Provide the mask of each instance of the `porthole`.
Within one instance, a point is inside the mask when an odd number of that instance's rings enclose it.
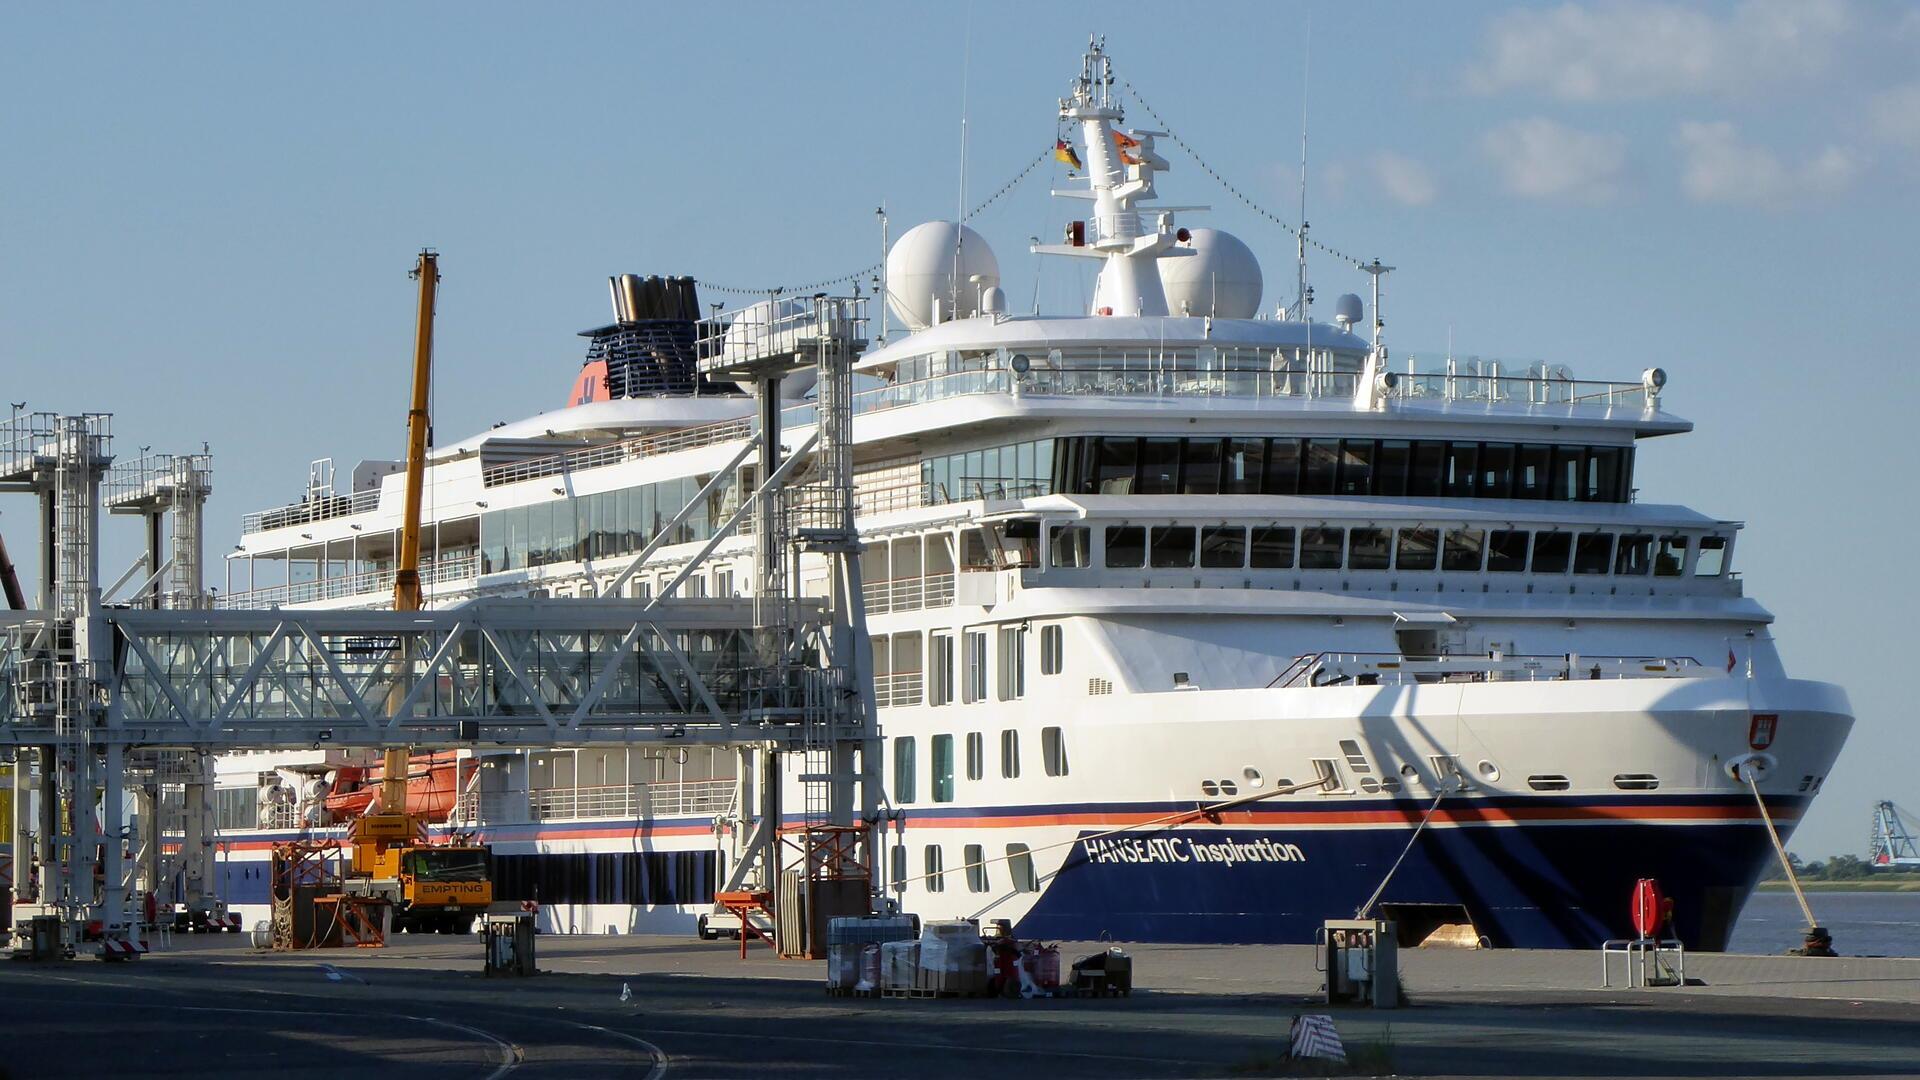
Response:
[[[1658,777],[1652,774],[1617,774],[1613,779],[1614,786],[1621,790],[1650,790],[1657,789],[1660,783]]]
[[[1243,770],[1243,777],[1251,788],[1256,789],[1263,787],[1265,782],[1260,772],[1253,768],[1249,767]]]
[[[1487,780],[1491,782],[1498,781],[1500,774],[1498,767],[1492,761],[1483,759],[1479,761],[1477,767],[1480,774]]]
[[[1403,764],[1400,770],[1401,776],[1411,779],[1416,777],[1418,772],[1415,766],[1410,764]]]
[[[1201,783],[1201,789],[1205,795],[1212,796],[1216,796],[1220,794],[1220,787],[1214,780],[1203,780]]]
[[[1402,790],[1402,783],[1397,779],[1389,777],[1380,781],[1379,786],[1382,791],[1392,793],[1396,793]]]
[[[1563,791],[1570,789],[1570,781],[1567,776],[1556,774],[1535,774],[1528,777],[1528,784],[1535,791]]]
[[[1359,780],[1359,786],[1362,791],[1367,794],[1377,794],[1381,789],[1381,785],[1379,781],[1374,778],[1370,777],[1364,777]]]
[[[1228,780],[1222,780],[1219,783],[1220,794],[1231,796],[1238,794],[1238,788],[1235,782]]]

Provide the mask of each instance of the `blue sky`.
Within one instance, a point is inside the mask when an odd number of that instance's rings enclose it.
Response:
[[[0,395],[41,409],[114,411],[122,451],[214,448],[217,473],[209,553],[226,549],[244,512],[297,499],[309,459],[400,454],[413,298],[404,274],[422,244],[443,252],[436,405],[440,441],[561,403],[582,354],[575,331],[607,320],[606,275],[674,272],[753,287],[834,277],[878,260],[876,206],[885,201],[899,229],[956,211],[964,98],[969,202],[985,196],[1052,142],[1056,108],[1090,29],[1106,33],[1119,71],[1222,175],[1283,218],[1296,206],[1305,27],[1312,22],[1310,220],[1329,246],[1389,262],[1388,341],[1398,348],[1551,359],[1586,377],[1630,379],[1651,363],[1671,371],[1667,404],[1700,430],[1642,448],[1641,497],[1748,522],[1738,556],[1750,591],[1776,612],[1789,670],[1847,684],[1861,721],[1795,848],[1808,856],[1861,849],[1871,801],[1886,796],[1920,809],[1901,659],[1916,640],[1914,570],[1879,559],[1916,526],[1911,428],[1920,123],[1920,5],[1833,0],[1715,5],[1649,2],[1546,5],[1022,4],[982,1],[933,5],[349,5],[293,10],[264,5],[8,5],[0,23]],[[973,222],[995,246],[1015,306],[1078,307],[1085,281],[1053,264],[1037,280],[1026,237],[1054,238],[1066,219],[1039,172]],[[1291,278],[1291,242],[1170,149],[1163,197],[1217,208],[1189,220],[1235,231],[1263,258],[1271,302]],[[0,501],[0,527],[29,567],[31,504]],[[1321,256],[1312,275],[1323,301],[1365,279]],[[133,531],[114,521],[110,574],[132,557]]]

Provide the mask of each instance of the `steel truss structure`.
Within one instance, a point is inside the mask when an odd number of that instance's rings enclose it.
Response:
[[[221,610],[107,611],[96,617],[108,641],[105,668],[84,670],[55,658],[60,626],[40,613],[10,613],[0,649],[0,745],[56,746],[80,743],[209,750],[474,744],[518,748],[650,743],[801,746],[804,727],[829,722],[828,682],[818,666],[765,664],[762,656],[786,654],[786,628],[755,627],[750,599],[612,600],[486,599],[438,611]],[[818,600],[795,601],[803,657],[824,647],[825,604]],[[86,723],[65,723],[57,704],[63,685],[77,677]]]

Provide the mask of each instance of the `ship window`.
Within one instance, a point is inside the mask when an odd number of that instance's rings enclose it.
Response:
[[[1326,439],[1316,439],[1307,441],[1304,469],[1299,493],[1309,495],[1329,495],[1336,491],[1340,453],[1338,440]]]
[[[1725,536],[1705,536],[1700,538],[1695,565],[1695,577],[1716,577],[1721,575],[1725,569],[1728,542]]]
[[[890,864],[892,885],[894,892],[901,892],[905,890],[907,881],[907,850],[903,844],[895,844],[890,853]]]
[[[1245,565],[1246,553],[1246,529],[1239,526],[1204,526],[1200,532],[1200,563],[1203,568],[1240,568]]]
[[[1008,870],[1014,892],[1034,892],[1038,890],[1038,883],[1031,851],[1028,845],[1020,843],[1011,843],[1006,846]]]
[[[1630,534],[1619,537],[1614,573],[1627,576],[1645,576],[1650,570],[1653,536],[1644,534]]]
[[[893,766],[894,770],[892,790],[893,800],[896,804],[912,804],[915,800],[915,784],[916,772],[915,741],[913,737],[899,737],[894,740]]]
[[[1181,491],[1186,494],[1214,494],[1221,491],[1222,439],[1190,439],[1185,442],[1181,473]]]
[[[1154,526],[1151,531],[1151,565],[1155,568],[1190,568],[1194,566],[1195,554],[1195,528],[1191,526]]]
[[[1622,790],[1653,790],[1659,787],[1660,782],[1657,776],[1653,774],[1618,774],[1612,779],[1615,787]]]
[[[1000,737],[1001,771],[1003,778],[1014,779],[1020,777],[1019,734],[1016,729],[1003,729]]]
[[[1534,536],[1532,567],[1534,574],[1563,574],[1567,572],[1572,548],[1572,533],[1540,532]]]
[[[980,732],[969,732],[966,736],[965,748],[966,758],[966,776],[971,781],[981,780],[984,775],[984,735]]]
[[[1567,776],[1555,774],[1537,774],[1528,777],[1529,786],[1535,791],[1563,791],[1570,789],[1570,781]]]
[[[1041,673],[1045,675],[1055,675],[1060,673],[1063,668],[1063,629],[1059,624],[1042,625],[1040,633]]]
[[[984,700],[987,695],[987,635],[985,631],[967,630],[964,636],[964,681],[962,687],[962,699],[964,703],[974,703]]]
[[[1585,448],[1577,446],[1555,446],[1553,452],[1553,465],[1551,489],[1548,497],[1556,501],[1576,501],[1582,496]]]
[[[1024,625],[1000,626],[998,633],[998,699],[1004,701],[1021,699],[1025,694],[1025,651],[1028,631]]]
[[[1612,534],[1601,532],[1581,533],[1577,538],[1574,565],[1574,573],[1593,575],[1606,574],[1610,568],[1613,539]]]
[[[551,561],[549,549],[552,543],[551,508],[546,504],[536,504],[527,508],[528,516],[528,557],[527,566],[544,566]]]
[[[965,872],[969,891],[976,893],[986,893],[989,889],[988,869],[985,861],[983,845],[969,844],[964,847]]]
[[[1659,542],[1659,549],[1655,559],[1653,571],[1656,577],[1676,577],[1682,574],[1685,562],[1688,543],[1686,536],[1662,536]]]
[[[1512,497],[1519,499],[1546,499],[1551,491],[1552,469],[1552,449],[1546,445],[1529,444],[1519,447],[1515,465]]]
[[[1128,494],[1133,493],[1138,469],[1138,438],[1103,437],[1098,440],[1097,459],[1097,474],[1098,492],[1102,494]]]
[[[1295,530],[1291,527],[1257,526],[1250,529],[1249,558],[1251,567],[1259,569],[1290,569],[1294,566]]]
[[[1437,441],[1418,441],[1413,444],[1412,458],[1407,494],[1414,497],[1437,497],[1443,494],[1445,469],[1448,458],[1445,444]]]
[[[1513,445],[1502,443],[1489,443],[1482,447],[1479,464],[1479,496],[1487,498],[1525,497],[1515,486],[1515,449]]]
[[[1376,494],[1383,496],[1399,497],[1407,494],[1407,473],[1412,445],[1408,441],[1384,440],[1379,443],[1374,466],[1374,486]]]
[[[1181,440],[1177,438],[1146,438],[1141,440],[1139,481],[1135,491],[1141,494],[1173,494],[1178,492],[1178,474]]]
[[[1337,488],[1339,495],[1370,495],[1372,491],[1373,465],[1375,453],[1375,444],[1373,440],[1360,440],[1348,439],[1342,441],[1341,462]]]
[[[1390,567],[1391,537],[1389,530],[1378,528],[1353,528],[1349,536],[1348,566],[1354,570],[1385,570]]]
[[[931,737],[931,790],[932,800],[937,803],[953,802],[955,777],[954,740],[952,734],[938,734]]]
[[[1269,441],[1269,455],[1261,489],[1264,494],[1295,495],[1299,490],[1299,477],[1302,455],[1302,445],[1300,439],[1276,438]]]
[[[1476,572],[1481,569],[1485,532],[1478,529],[1449,529],[1446,533],[1442,557],[1442,569],[1452,572]]]
[[[1051,561],[1053,567],[1065,569],[1085,568],[1090,565],[1090,531],[1087,526],[1055,526],[1050,529]]]
[[[1445,469],[1445,495],[1454,498],[1475,496],[1475,474],[1479,447],[1477,443],[1449,443]]]
[[[1487,570],[1491,572],[1523,572],[1526,568],[1529,532],[1521,530],[1496,530],[1491,532],[1488,544]]]
[[[989,571],[997,569],[996,563],[999,552],[997,544],[990,544],[983,530],[975,528],[963,530],[961,534],[961,568],[966,571]]]
[[[937,845],[929,845],[925,850],[924,858],[925,874],[923,881],[926,891],[936,893],[944,891],[944,873],[942,848]]]
[[[955,652],[953,638],[950,633],[935,632],[930,635],[928,641],[928,705],[933,706],[943,706],[952,702]]]
[[[1261,491],[1266,447],[1263,440],[1255,438],[1237,438],[1227,440],[1225,456],[1223,490],[1228,493],[1241,494],[1256,494]]]
[[[1586,479],[1581,495],[1582,501],[1615,502],[1626,501],[1621,490],[1621,463],[1622,453],[1619,448],[1605,447],[1590,448],[1585,459]]]
[[[1064,742],[1063,730],[1059,727],[1044,727],[1042,733],[1043,766],[1047,775],[1051,777],[1066,776],[1069,770],[1067,752]]]
[[[1339,569],[1342,563],[1343,530],[1338,528],[1324,528],[1316,527],[1301,530],[1300,568],[1305,569]]]
[[[1439,544],[1439,530],[1432,528],[1399,529],[1396,554],[1396,565],[1398,569],[1412,571],[1430,571],[1436,569]]]
[[[1137,568],[1145,565],[1146,531],[1143,526],[1108,526],[1105,532],[1105,565],[1111,568]]]

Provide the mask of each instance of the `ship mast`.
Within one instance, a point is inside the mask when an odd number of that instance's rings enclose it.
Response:
[[[1060,102],[1060,119],[1079,125],[1088,189],[1053,192],[1057,196],[1093,202],[1092,230],[1075,221],[1064,244],[1031,245],[1034,253],[1101,259],[1104,263],[1091,314],[1125,316],[1165,316],[1170,313],[1155,259],[1192,254],[1186,249],[1176,248],[1171,207],[1159,208],[1150,223],[1137,204],[1155,198],[1153,174],[1169,167],[1153,150],[1153,139],[1162,132],[1134,131],[1115,135],[1125,114],[1113,94],[1114,78],[1102,39],[1091,39],[1081,73],[1072,85],[1070,96]]]

